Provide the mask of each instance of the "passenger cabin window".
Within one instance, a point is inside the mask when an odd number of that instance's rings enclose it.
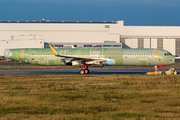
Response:
[[[55,45],[55,47],[63,47],[63,45]]]
[[[173,54],[169,53],[164,53],[164,56],[171,56]]]
[[[103,47],[111,47],[111,45],[103,45]]]
[[[113,47],[121,47],[121,45],[113,45]]]
[[[92,45],[83,45],[83,47],[92,47]]]
[[[95,47],[102,47],[102,45],[94,45],[96,46],[92,46]]]

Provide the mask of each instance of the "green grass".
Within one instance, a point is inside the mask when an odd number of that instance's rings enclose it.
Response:
[[[129,75],[61,75],[46,75],[0,75],[0,119],[46,119],[48,120],[53,119],[68,120],[70,119],[75,120],[79,120],[90,119],[100,120],[133,119],[178,119],[180,118],[179,106],[180,108],[180,75],[165,76]]]

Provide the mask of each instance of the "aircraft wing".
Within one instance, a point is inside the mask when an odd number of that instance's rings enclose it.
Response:
[[[87,58],[79,57],[67,56],[63,56],[58,54],[54,49],[54,47],[53,49],[51,45],[49,45],[50,48],[53,54],[58,57],[62,57],[69,58],[73,58],[77,60],[81,60],[90,61],[96,60],[100,60],[102,59],[97,59]]]

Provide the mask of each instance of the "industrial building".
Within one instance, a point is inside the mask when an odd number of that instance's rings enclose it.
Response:
[[[88,47],[104,47],[109,48],[107,47],[132,48],[139,48],[164,49],[170,52],[174,55],[180,55],[180,26],[125,26],[123,21],[104,21],[100,22],[88,21],[84,22],[78,21],[71,22],[65,21],[54,21],[44,20],[42,21],[0,21],[0,56],[4,55],[4,49],[11,48],[46,48],[48,44],[54,45],[54,47],[81,47],[79,48]]]

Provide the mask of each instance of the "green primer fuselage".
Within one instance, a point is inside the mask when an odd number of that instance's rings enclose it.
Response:
[[[100,59],[104,58],[105,59],[111,59],[114,61],[113,65],[131,65],[135,66],[140,65],[165,65],[174,64],[174,57],[167,51],[159,49],[126,49],[120,48],[122,49],[116,48],[89,48],[62,48],[58,49],[55,49],[56,51],[59,55],[75,57]],[[65,59],[62,57],[57,57],[53,55],[50,49],[35,48],[29,49],[31,48],[27,49],[10,49],[9,54],[9,58],[13,60],[19,60],[19,61],[33,64],[46,65],[65,65],[63,61],[60,59]]]

